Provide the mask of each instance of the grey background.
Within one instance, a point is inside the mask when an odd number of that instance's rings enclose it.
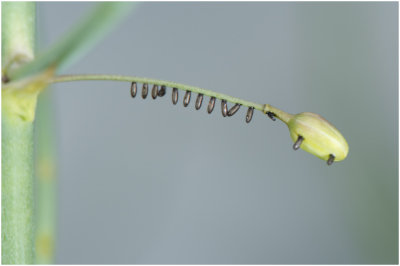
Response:
[[[204,108],[196,112],[193,102],[185,109],[181,102],[176,106],[171,105],[170,94],[161,99],[130,99],[128,83],[108,82],[79,82],[54,85],[54,97],[59,155],[59,205],[56,262],[65,264],[78,263],[207,264],[268,263],[398,263],[398,9],[397,3],[142,3],[103,41],[64,73],[100,73],[133,75],[170,80],[202,87],[261,103],[269,103],[292,113],[307,111],[319,113],[333,123],[347,139],[351,150],[347,159],[330,167],[323,161],[303,151],[294,152],[286,126],[280,122],[274,122],[257,111],[249,125],[244,122],[245,110],[241,109],[233,118],[222,118],[219,108],[210,116]],[[93,7],[93,3],[40,3],[38,10],[42,49],[53,43]]]

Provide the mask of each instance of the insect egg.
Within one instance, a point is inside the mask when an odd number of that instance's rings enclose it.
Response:
[[[254,107],[249,107],[246,115],[246,123],[249,123],[251,120],[253,115]]]
[[[131,87],[131,95],[133,99],[136,95],[137,93],[137,84],[136,82],[132,82]]]
[[[226,117],[228,112],[227,106],[227,102],[226,100],[222,100],[221,103],[221,109],[223,117]]]
[[[239,110],[241,105],[237,103],[238,104],[236,104],[232,107],[230,108],[227,114],[228,116],[232,116]]]
[[[158,94],[158,85],[153,85],[152,92],[151,94],[153,99],[156,99]]]
[[[267,112],[268,117],[272,120],[275,121],[276,121],[275,114],[276,113],[271,112]]]
[[[178,101],[178,90],[177,88],[173,88],[172,95],[172,101],[174,105],[176,105]]]
[[[214,108],[216,99],[215,97],[211,97],[207,108],[208,113],[211,114]]]
[[[146,99],[148,92],[148,84],[146,83],[144,83],[142,87],[142,98],[145,99]]]
[[[294,150],[298,150],[300,147],[300,146],[304,139],[303,137],[299,135],[297,141],[293,144],[293,148]]]
[[[166,93],[166,86],[164,85],[163,84],[158,92],[158,96],[163,97]]]
[[[196,110],[199,110],[201,107],[203,99],[203,94],[198,94],[195,105]]]
[[[191,91],[186,91],[185,96],[184,94],[184,99],[183,103],[184,107],[187,107],[189,105],[191,96]]]
[[[331,154],[330,153],[329,158],[327,161],[327,164],[330,165],[334,162],[335,158],[335,156]]]

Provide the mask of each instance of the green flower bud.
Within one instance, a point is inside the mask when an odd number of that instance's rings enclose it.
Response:
[[[349,148],[345,139],[335,127],[318,114],[308,112],[304,112],[293,116],[289,119],[287,123],[292,140],[296,142],[300,136],[303,138],[300,148],[326,161],[330,159],[330,155],[334,155],[334,161],[340,161],[345,159],[348,153]]]

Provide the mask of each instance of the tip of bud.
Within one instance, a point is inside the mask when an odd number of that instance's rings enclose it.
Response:
[[[344,160],[347,156],[349,148],[345,139],[337,129],[324,118],[317,114],[308,112],[305,112],[294,115],[287,123],[292,140],[297,144],[299,137],[303,138],[299,146],[304,150],[326,161],[331,160],[333,154],[334,161],[339,161]]]

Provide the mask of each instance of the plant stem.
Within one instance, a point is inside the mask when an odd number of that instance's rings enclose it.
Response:
[[[149,78],[128,76],[112,75],[90,75],[64,75],[53,77],[50,81],[50,83],[66,82],[75,81],[100,80],[117,81],[132,82],[152,84],[161,86],[163,85],[167,87],[175,88],[186,91],[190,91],[196,93],[205,95],[236,104],[237,103],[247,107],[251,107],[264,113],[272,112],[277,118],[286,123],[289,121],[292,115],[285,112],[279,109],[268,104],[259,104],[234,97],[228,95],[197,87],[174,82],[154,79]]]
[[[36,253],[35,264],[54,264],[54,247],[56,231],[56,218],[57,192],[56,163],[54,127],[54,114],[52,111],[52,90],[47,89],[40,94],[37,106],[35,124],[35,170],[36,176],[35,180],[36,184],[36,207],[35,211],[36,229],[36,236],[35,247]]]
[[[32,264],[34,255],[33,248],[33,146],[33,122],[28,122],[18,119],[11,119],[6,113],[2,115],[2,264]]]
[[[37,94],[23,91],[13,93],[6,93],[2,87],[2,213],[2,264],[30,264],[34,263],[33,232],[33,123],[33,119],[28,114],[34,112]],[[5,77],[10,70],[16,69],[33,59],[34,52],[35,24],[35,2],[3,2],[2,7],[2,72],[3,80],[7,80]],[[26,112],[27,115],[19,115]]]
[[[21,2],[17,3],[9,2],[2,2],[2,74],[5,75],[11,70],[19,67],[23,64],[32,60],[34,56],[34,45],[35,23],[35,2]]]

